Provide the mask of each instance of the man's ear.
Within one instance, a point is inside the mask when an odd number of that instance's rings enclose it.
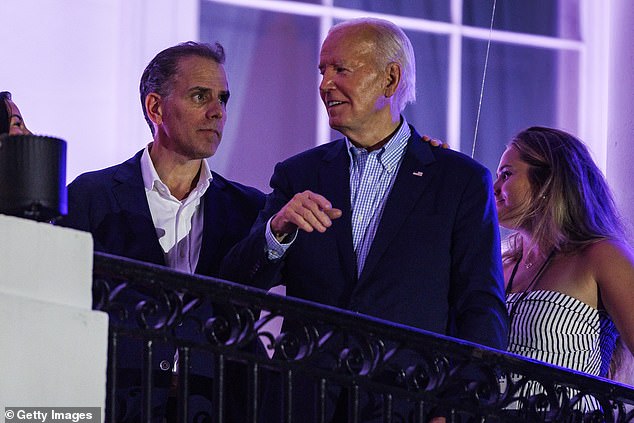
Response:
[[[162,99],[160,95],[156,93],[152,92],[147,95],[145,99],[145,105],[147,114],[150,119],[154,124],[159,125],[162,123]]]
[[[385,96],[389,98],[394,95],[400,83],[401,75],[401,68],[399,64],[395,62],[390,62],[386,67],[386,77]]]

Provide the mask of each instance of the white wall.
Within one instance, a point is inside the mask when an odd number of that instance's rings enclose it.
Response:
[[[67,179],[68,183],[81,172],[104,167],[123,161],[152,139],[144,121],[138,96],[139,79],[146,64],[156,53],[164,48],[182,41],[195,40],[198,36],[198,0],[0,0],[0,14],[3,18],[0,34],[5,50],[0,66],[0,90],[10,90],[30,129],[35,133],[56,136],[68,142]]]
[[[0,319],[0,350],[2,354],[0,365],[0,411],[7,407],[99,407],[103,410],[105,405],[108,334],[108,317],[105,313],[91,310],[92,292],[92,237],[87,233],[18,218],[0,215]]]
[[[632,139],[634,135],[634,46],[632,42],[634,35],[634,3],[630,0],[614,0],[611,4],[611,35],[609,93],[607,159],[607,179],[612,189],[618,206],[631,232],[631,237],[634,242],[634,191],[632,163],[634,163],[634,143]]]

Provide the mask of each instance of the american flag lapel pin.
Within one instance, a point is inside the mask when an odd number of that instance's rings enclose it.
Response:
[[[423,176],[423,172],[421,171],[414,171],[413,174],[415,176]]]

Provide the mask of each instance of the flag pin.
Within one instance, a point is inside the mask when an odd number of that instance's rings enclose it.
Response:
[[[412,173],[414,174],[412,175],[417,176],[423,176],[423,172],[421,171],[416,171]]]

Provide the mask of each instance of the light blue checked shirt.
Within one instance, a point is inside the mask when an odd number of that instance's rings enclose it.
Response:
[[[357,277],[361,274],[368,254],[380,222],[386,202],[401,164],[411,131],[404,117],[400,126],[390,140],[380,149],[370,152],[363,148],[357,148],[347,139],[348,152],[350,156],[350,181],[353,247],[357,258]]]
[[[363,148],[356,148],[346,137],[347,150],[350,157],[350,183],[352,218],[353,245],[357,258],[357,275],[360,275],[382,216],[386,201],[400,167],[411,131],[407,122],[403,116],[400,126],[388,142],[380,149],[370,152]],[[270,260],[280,259],[295,239],[296,232],[283,243],[278,242],[270,228],[271,217],[267,223],[265,233],[267,244],[267,253]]]

